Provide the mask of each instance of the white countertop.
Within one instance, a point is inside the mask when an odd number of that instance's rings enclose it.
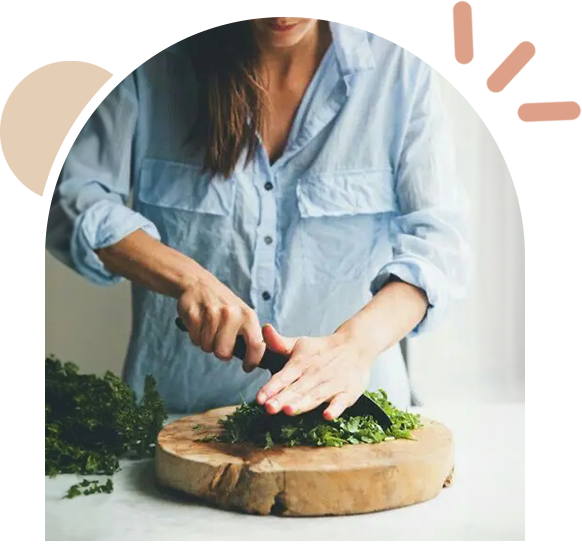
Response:
[[[261,517],[218,510],[194,501],[167,495],[155,485],[152,460],[122,462],[122,470],[113,476],[114,490],[110,495],[79,496],[73,499],[62,499],[68,488],[82,478],[74,475],[61,475],[54,479],[46,478],[45,499],[45,536],[47,541],[130,540],[184,541],[195,540],[284,540],[525,540],[525,495],[524,482],[525,452],[525,420],[524,403],[471,406],[436,406],[418,409],[422,414],[444,423],[452,430],[455,442],[455,477],[452,484],[431,501],[392,511],[344,517],[297,518]],[[88,475],[88,479],[107,479]]]

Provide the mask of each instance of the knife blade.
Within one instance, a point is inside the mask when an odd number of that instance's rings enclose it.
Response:
[[[387,413],[373,400],[366,395],[362,394],[353,405],[347,408],[342,415],[353,416],[361,416],[370,415],[385,429],[389,428],[393,423]],[[269,371],[273,375],[282,370],[289,358],[283,355],[266,348],[265,352],[260,362],[258,367]],[[239,335],[236,339],[233,351],[233,356],[240,360],[244,360],[246,353],[246,343],[243,337]],[[188,332],[188,330],[179,316],[175,321],[176,326],[183,332]]]

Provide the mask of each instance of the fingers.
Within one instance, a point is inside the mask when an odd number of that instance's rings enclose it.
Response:
[[[259,364],[264,354],[266,346],[263,339],[260,325],[256,313],[250,307],[210,273],[202,269],[198,274],[197,285],[190,287],[182,293],[178,301],[178,315],[189,332],[192,343],[208,353],[212,353],[221,360],[230,360],[233,354],[237,336],[242,334],[246,344],[246,350],[243,366],[247,371],[251,370]]]
[[[323,415],[326,420],[331,420],[341,416],[345,409],[353,404],[354,400],[350,398],[346,392],[341,392],[333,397],[328,407],[324,410]]]
[[[316,408],[326,401],[333,395],[334,389],[333,384],[326,382],[315,386],[304,392],[293,389],[293,386],[289,388],[289,394],[287,398],[282,398],[282,400],[286,400],[287,402],[282,409],[284,413],[291,416],[310,411]]]
[[[193,315],[188,318],[188,322],[186,324],[190,337],[192,343],[196,346],[200,346],[201,336],[200,338],[201,320],[201,316],[195,316]]]
[[[181,319],[188,331],[192,343],[196,346],[200,346],[201,342],[202,317],[199,305],[192,305],[187,308],[180,302],[178,304],[178,312]]]
[[[302,376],[304,370],[302,366],[291,360],[280,372],[272,376],[259,392],[257,396],[257,401],[260,405],[264,405],[269,413],[278,413],[285,404],[279,400],[274,398],[285,388],[292,384]]]
[[[212,352],[214,349],[214,343],[221,319],[221,309],[215,306],[211,306],[206,308],[202,317],[203,321],[200,330],[200,346],[202,350],[208,353]]]
[[[216,334],[214,342],[214,353],[217,358],[226,361],[232,358],[235,341],[241,327],[243,317],[242,310],[236,307],[223,307],[222,312],[220,325]]]
[[[294,404],[306,398],[308,402],[312,401],[314,397],[312,393],[315,387],[319,386],[320,382],[316,378],[316,377],[308,372],[304,372],[296,381],[288,385],[272,398],[267,401],[265,405],[269,413],[276,413],[283,411],[288,414],[292,414],[293,408],[290,408],[291,404]]]
[[[290,361],[281,371],[273,376],[263,387],[257,395],[257,402],[261,405],[265,405],[267,411],[274,414],[279,412],[283,404],[277,400],[271,399],[286,387],[293,383],[300,378],[304,370],[304,368],[296,362]],[[277,332],[273,326],[267,324],[262,328],[262,333],[266,346],[273,351],[287,356],[291,356],[298,339],[296,338],[284,337]]]
[[[278,380],[275,388],[281,388],[269,398],[263,400],[266,411],[270,414],[284,413],[291,416],[308,412],[329,401],[329,403],[323,414],[325,419],[331,420],[341,416],[345,409],[352,405],[355,401],[347,391],[339,391],[338,383],[331,380],[321,380],[317,373],[312,374],[299,371],[299,376],[292,382],[285,384]],[[288,380],[294,378],[298,371],[293,370],[291,374],[287,376]],[[260,391],[264,392],[265,388],[275,377]],[[278,375],[283,375],[283,369]],[[257,401],[261,403],[258,396]]]
[[[178,315],[189,332],[192,343],[208,353],[213,353],[219,359],[226,361],[232,358],[236,339],[239,334],[244,336],[246,344],[246,356],[242,365],[247,372],[259,365],[266,347],[263,340],[261,329],[256,313],[243,302],[236,299],[231,303],[226,303],[220,300],[200,300],[190,294],[184,294],[178,302]]]
[[[296,338],[284,337],[278,333],[272,325],[266,324],[262,330],[264,341],[269,349],[282,355],[290,356],[295,346],[298,339]]]
[[[247,347],[246,354],[243,363],[243,369],[248,373],[258,366],[264,354],[266,346],[263,340],[261,329],[257,316],[252,310],[246,316],[247,320],[240,329],[240,334],[242,334],[245,340]]]

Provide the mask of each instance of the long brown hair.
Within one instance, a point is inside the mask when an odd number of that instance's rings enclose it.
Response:
[[[250,21],[242,21],[210,29],[191,37],[191,53],[199,86],[196,121],[192,136],[195,148],[203,152],[203,166],[205,170],[227,177],[231,175],[238,161],[245,152],[247,164],[255,155],[259,146],[259,136],[263,130],[267,114],[264,88],[259,74],[260,54],[253,35]]]

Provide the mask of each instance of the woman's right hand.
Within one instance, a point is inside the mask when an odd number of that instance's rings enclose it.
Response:
[[[188,330],[192,343],[208,353],[213,353],[220,360],[227,361],[232,358],[235,341],[238,335],[242,335],[246,341],[247,349],[246,356],[243,362],[243,369],[248,373],[259,365],[265,351],[266,346],[263,341],[261,327],[256,314],[250,307],[208,271],[200,269],[194,282],[186,287],[178,300],[178,314]]]
[[[260,363],[266,347],[263,341],[261,329],[256,313],[212,274],[192,259],[156,240],[142,230],[137,230],[114,245],[95,251],[100,259],[111,272],[122,276],[148,289],[177,299],[179,316],[188,330],[193,343],[222,360],[228,360],[232,358],[236,337],[241,334],[246,341],[247,351],[243,366],[249,372]]]

